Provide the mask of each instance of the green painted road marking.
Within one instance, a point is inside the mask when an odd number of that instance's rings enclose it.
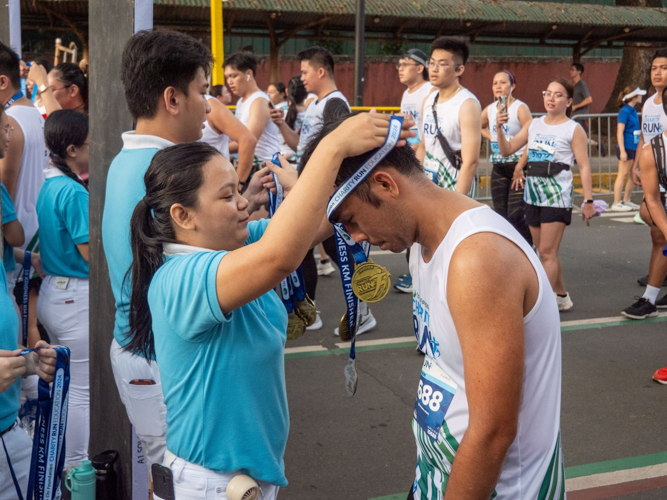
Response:
[[[634,325],[648,323],[656,323],[667,322],[667,313],[662,312],[657,317],[640,320],[633,320],[620,316],[569,321],[561,322],[561,332],[584,330],[595,330],[609,327]],[[321,345],[292,348],[285,349],[285,359],[293,359],[317,356],[336,355],[346,355],[349,351],[349,343],[337,343],[337,348],[329,349]],[[406,340],[412,337],[393,338],[357,341],[356,350],[360,352],[409,347],[414,348],[417,340]]]
[[[565,475],[567,480],[571,480],[577,478],[598,476],[604,474],[619,472],[664,464],[667,464],[667,452],[659,453],[613,460],[594,463],[576,466],[572,466],[565,468]],[[371,498],[367,500],[406,500],[408,492],[403,493]],[[591,488],[597,485],[591,483]],[[577,490],[584,489],[577,487]],[[629,475],[629,479],[633,479]],[[618,484],[613,482],[610,484]]]

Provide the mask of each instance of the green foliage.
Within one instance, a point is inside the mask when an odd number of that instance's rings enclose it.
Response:
[[[397,55],[396,56],[404,54],[408,49],[406,43],[401,41],[397,41],[395,42],[380,42],[380,55],[391,56]]]

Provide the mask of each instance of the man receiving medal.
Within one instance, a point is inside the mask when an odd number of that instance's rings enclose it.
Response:
[[[357,263],[356,273],[346,281],[344,260],[341,266],[350,330],[353,337],[355,299],[379,300],[388,285],[388,275],[367,259],[369,243],[397,253],[411,247],[410,272],[413,278],[413,322],[419,347],[426,353],[414,407],[412,427],[419,452],[410,499],[532,500],[536,498],[563,498],[565,489],[560,438],[561,370],[560,320],[556,301],[541,263],[524,239],[509,223],[486,206],[456,192],[441,189],[426,177],[410,146],[395,147],[391,142],[392,126],[383,147],[343,161],[336,179],[336,190],[327,210],[328,219],[336,224],[338,247]],[[326,124],[305,152],[302,161],[306,162],[319,142],[341,124],[344,117]],[[348,392],[356,386],[356,378],[347,364]]]

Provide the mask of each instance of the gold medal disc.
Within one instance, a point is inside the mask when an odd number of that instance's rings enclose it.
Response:
[[[373,303],[382,300],[387,294],[391,285],[389,272],[386,268],[374,263],[370,258],[368,262],[358,265],[355,270],[352,280],[352,287],[355,294],[360,300],[369,303]]]
[[[288,314],[287,336],[287,340],[296,340],[304,334],[306,330],[306,325],[302,318],[297,315],[297,314],[293,312]]]
[[[302,319],[307,326],[311,326],[316,322],[317,318],[318,311],[314,303],[307,294],[305,300],[301,301],[297,301],[295,313]]]
[[[348,319],[348,313],[346,312],[342,318],[339,324],[339,333],[340,339],[344,342],[351,341],[352,337],[352,332],[350,331]]]

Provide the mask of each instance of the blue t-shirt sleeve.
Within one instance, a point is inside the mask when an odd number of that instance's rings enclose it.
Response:
[[[2,223],[3,225],[13,221],[17,219],[15,208],[12,200],[4,184],[0,184],[1,195],[2,213]]]
[[[160,275],[157,293],[161,296],[160,305],[164,312],[165,319],[172,329],[182,338],[187,341],[205,341],[208,335],[214,327],[231,319],[231,314],[224,315],[219,304],[217,294],[217,271],[223,257],[228,252],[204,252],[172,257],[177,260],[170,265],[167,273]]]
[[[626,127],[630,118],[630,111],[627,106],[625,106],[619,111],[618,118],[618,123],[622,123],[626,125]]]
[[[86,243],[89,241],[89,192],[82,187],[79,189],[73,189],[67,192],[62,201],[61,211],[64,223],[67,230],[75,245]]]
[[[245,243],[247,245],[254,243],[260,240],[264,233],[271,219],[261,219],[257,221],[252,221],[248,223],[249,236]]]

